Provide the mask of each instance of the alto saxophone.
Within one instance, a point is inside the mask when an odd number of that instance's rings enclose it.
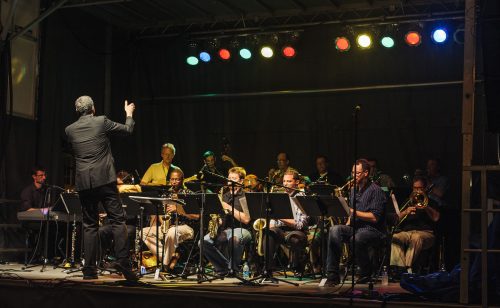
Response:
[[[161,226],[161,231],[164,235],[165,234],[167,233],[169,228],[170,228],[171,220],[171,213],[167,211],[163,217],[163,222]]]
[[[208,231],[209,237],[213,240],[216,238],[218,231],[219,228],[221,223],[220,222],[221,219],[219,214],[210,214],[210,218],[211,218],[208,224]]]

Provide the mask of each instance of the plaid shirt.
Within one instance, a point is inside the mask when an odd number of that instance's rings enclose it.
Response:
[[[306,195],[302,192],[300,192],[291,197],[290,195],[290,200],[293,216],[295,223],[293,228],[296,230],[304,230],[307,228],[308,224],[309,217],[301,211],[300,207],[296,205],[298,202],[295,196],[302,196]],[[270,223],[271,227],[284,227],[287,225],[280,220],[278,220],[272,219]]]

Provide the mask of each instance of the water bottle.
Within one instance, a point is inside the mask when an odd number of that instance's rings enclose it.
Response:
[[[384,266],[383,269],[381,276],[381,284],[384,286],[388,286],[389,284],[389,279],[388,275],[387,266]]]
[[[243,279],[249,279],[250,277],[250,270],[248,265],[246,261],[243,266]]]

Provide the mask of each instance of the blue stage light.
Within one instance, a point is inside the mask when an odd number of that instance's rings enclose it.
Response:
[[[441,28],[436,28],[432,33],[432,40],[437,43],[443,43],[446,41],[447,37],[447,33],[445,29]]]
[[[206,63],[210,61],[211,59],[211,57],[209,53],[205,52],[201,52],[199,55],[200,60]]]

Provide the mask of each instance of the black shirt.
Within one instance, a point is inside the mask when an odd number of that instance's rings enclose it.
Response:
[[[46,188],[43,186],[38,190],[35,185],[31,184],[23,189],[20,196],[22,201],[18,210],[19,211],[25,211],[31,208],[42,208],[44,201],[46,192]]]
[[[242,207],[241,204],[240,199],[244,197],[244,191],[240,189],[234,194],[234,209],[240,211],[240,212],[244,212]],[[224,193],[222,198],[224,202],[229,203],[227,204],[232,205],[233,196],[230,190],[229,192]],[[224,222],[225,227],[230,228],[231,226],[231,213],[229,212],[225,217],[225,224]],[[234,218],[235,227],[240,227],[247,228],[247,225],[246,225],[239,221],[235,219]]]
[[[403,231],[419,230],[420,231],[433,231],[435,227],[435,223],[429,216],[424,209],[417,209],[415,214],[408,215],[398,228],[398,230]],[[429,198],[428,204],[427,206],[431,207],[437,211],[439,210],[436,202]]]

